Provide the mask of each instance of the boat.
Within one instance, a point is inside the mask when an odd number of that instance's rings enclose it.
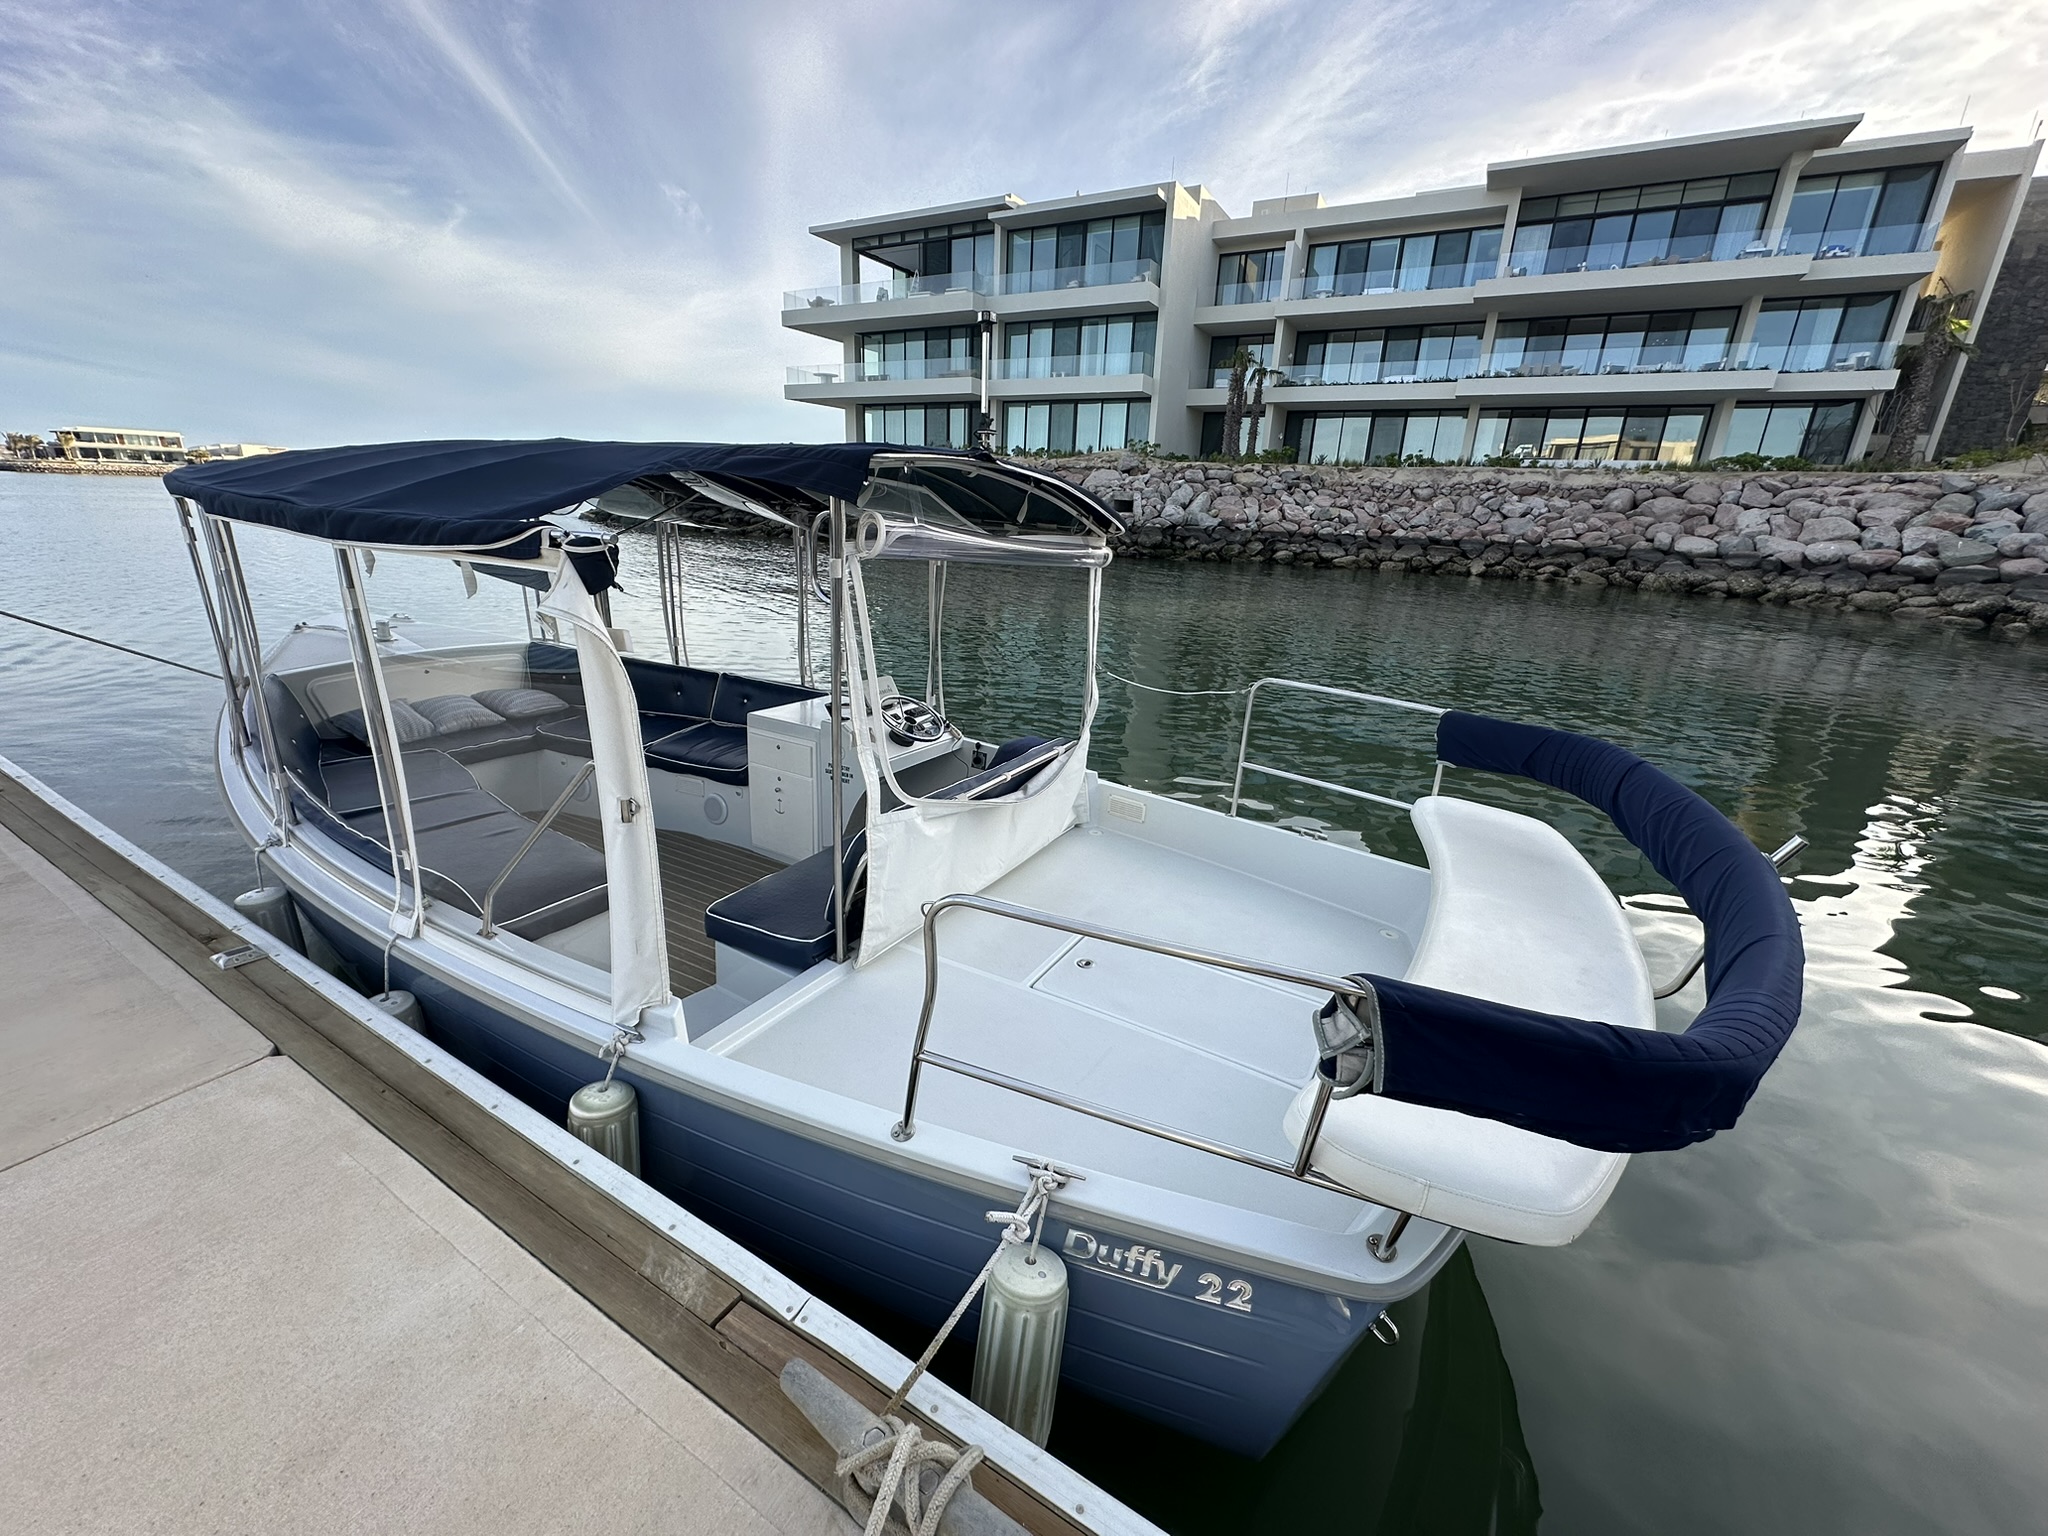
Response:
[[[182,467],[168,477],[228,690],[216,742],[224,800],[269,881],[290,890],[310,946],[381,995],[414,994],[428,1035],[534,1106],[560,1116],[576,1089],[613,1070],[637,1090],[644,1177],[755,1251],[930,1327],[973,1282],[1023,1189],[1051,1188],[1040,1232],[1071,1272],[1062,1384],[1235,1453],[1263,1456],[1363,1339],[1393,1337],[1387,1307],[1423,1287],[1469,1232],[1536,1246],[1570,1243],[1594,1221],[1634,1153],[1683,1147],[1731,1126],[1798,1019],[1802,954],[1796,920],[1774,865],[1702,798],[1619,746],[1568,732],[1313,682],[1265,679],[1251,693],[1227,810],[1105,780],[1090,769],[1100,594],[1117,514],[1059,477],[988,455],[872,444],[748,445],[550,441],[377,444]],[[964,563],[1002,566],[1006,580],[1077,584],[1087,620],[1037,664],[1070,669],[1079,715],[1008,736],[971,725],[1001,705],[945,689],[946,573]],[[1707,1002],[1684,1029],[1657,1028],[1656,988],[1621,905],[1556,827],[1454,792],[1469,773],[1547,782],[1602,810],[1673,884],[1703,923]],[[795,678],[692,665],[678,599],[689,524],[742,517],[787,540],[797,576]],[[1412,801],[1251,760],[1252,709],[1282,688],[1434,725],[1435,780]],[[1246,773],[1319,785],[1407,812],[1427,867],[1238,815]],[[333,565],[340,611],[263,636],[238,538],[252,525],[285,531]],[[649,654],[611,620],[623,540],[655,539],[666,633]],[[409,592],[465,593],[461,626],[407,618]]]

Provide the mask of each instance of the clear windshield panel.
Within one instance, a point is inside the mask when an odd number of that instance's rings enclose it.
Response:
[[[966,738],[957,759],[921,773],[898,772],[905,789],[923,795],[980,767],[990,751],[1027,738],[1070,741],[1079,738],[1084,718],[1087,660],[1088,575],[1080,571],[951,564],[945,567],[937,665],[929,643],[933,577],[926,563],[886,559],[861,562],[883,688],[942,706],[946,717]],[[945,676],[1002,678],[1001,689],[965,691],[945,686]]]
[[[351,622],[345,589],[339,624],[296,634],[277,651],[266,685],[274,730],[297,785],[305,820],[387,875],[393,847],[409,844],[416,850],[425,902],[457,915],[453,925],[528,940],[599,969],[609,965],[608,888],[578,659],[569,627],[538,611],[546,571],[421,555],[357,552],[361,623]],[[363,708],[366,671],[381,689],[389,733]],[[396,747],[403,773],[394,773],[386,747]],[[364,634],[376,662],[360,647],[351,642]],[[408,881],[397,900],[410,907]]]

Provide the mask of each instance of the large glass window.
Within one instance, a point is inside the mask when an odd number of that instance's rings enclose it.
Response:
[[[1219,258],[1216,301],[1220,306],[1276,300],[1282,296],[1285,249],[1273,249],[1227,253]]]
[[[1002,378],[1096,377],[1151,374],[1158,322],[1155,315],[1142,313],[1117,316],[1012,324],[1006,328]]]
[[[1273,366],[1274,336],[1269,333],[1248,335],[1218,335],[1210,337],[1206,380],[1211,388],[1229,388],[1232,359],[1241,350],[1249,354],[1253,367],[1266,368]],[[1218,441],[1220,446],[1220,426]]]
[[[1920,248],[1924,222],[1940,167],[1929,164],[1851,173],[1802,177],[1794,190],[1781,249],[1786,253],[1814,255],[1823,258],[1906,253]]]
[[[1738,404],[1734,409],[1725,452],[1730,455],[1759,454],[1768,457],[1798,457],[1816,463],[1844,463],[1855,431],[1860,403],[1855,400],[1775,404]]]
[[[1482,413],[1473,453],[1480,460],[1506,455],[1547,462],[1658,462],[1683,465],[1696,461],[1709,410],[1703,406],[1674,407],[1568,407],[1528,410],[1495,410]]]
[[[1411,456],[1451,463],[1464,457],[1466,412],[1387,411],[1297,412],[1288,414],[1284,435],[1285,444],[1294,449],[1297,462],[1339,464],[1396,463]]]
[[[1887,367],[1891,359],[1883,341],[1892,319],[1896,295],[1876,294],[1818,299],[1767,300],[1761,307],[1747,366],[1793,372],[1846,371]]]
[[[1496,276],[1499,264],[1501,228],[1495,227],[1341,242],[1310,247],[1300,297],[1319,298],[1405,290],[1462,287]]]
[[[889,298],[964,290],[985,293],[992,292],[995,243],[995,229],[986,223],[967,223],[854,238],[853,249],[858,257],[888,268]]]
[[[958,326],[862,334],[858,339],[857,381],[937,379],[975,376],[978,371],[978,336],[974,327]]]
[[[1157,211],[1009,231],[1004,291],[1012,293],[1048,291],[1156,278],[1163,245],[1164,213]]]
[[[1302,333],[1297,340],[1295,365],[1286,371],[1287,382],[1296,385],[1396,383],[1439,381],[1468,377],[1478,371],[1483,326],[1477,323]]]
[[[1487,369],[1489,375],[1519,377],[1702,371],[1724,368],[1739,312],[1732,308],[1504,321],[1498,326]]]
[[[1776,173],[1766,172],[1523,200],[1506,274],[1512,277],[1725,259],[1767,253],[1762,240],[1763,222],[1776,181]]]
[[[1010,453],[1039,453],[1067,454],[1119,449],[1149,437],[1149,402],[1142,400],[1006,402],[1003,406],[1003,451]]]
[[[863,440],[907,446],[965,448],[969,446],[971,408],[961,404],[909,404],[865,407]]]

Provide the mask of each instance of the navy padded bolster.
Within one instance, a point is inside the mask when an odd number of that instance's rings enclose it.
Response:
[[[1452,711],[1438,722],[1438,756],[1453,765],[1526,777],[1566,791],[1602,810],[1686,900],[1706,928],[1708,1004],[1682,1034],[1670,1034],[1544,1014],[1391,979],[1370,978],[1379,995],[1385,1051],[1385,1097],[1491,1118],[1594,1149],[1621,1152],[1676,1149],[1732,1127],[1799,1020],[1805,955],[1797,918],[1776,869],[1739,830],[1699,795],[1619,746],[1580,735]]]
[[[689,727],[647,743],[645,751],[649,765],[697,775],[723,783],[743,786],[749,781],[747,732],[743,726],[708,723]]]
[[[829,847],[716,900],[705,910],[705,931],[711,939],[791,970],[802,970],[832,955],[834,941],[832,851]],[[859,938],[864,893],[862,882],[867,830],[863,826],[843,844],[848,895],[848,941]],[[858,805],[853,820],[862,819]]]

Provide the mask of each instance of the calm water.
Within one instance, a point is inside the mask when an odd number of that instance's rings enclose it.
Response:
[[[1767,847],[1797,831],[1813,842],[1794,887],[1810,945],[1805,1021],[1737,1129],[1682,1153],[1638,1157],[1594,1230],[1567,1250],[1524,1250],[1476,1239],[1425,1295],[1396,1308],[1403,1344],[1365,1347],[1271,1458],[1251,1466],[1069,1399],[1052,1448],[1175,1531],[1913,1532],[2038,1530],[2048,1503],[2048,1049],[2048,648],[1898,632],[1881,623],[1628,593],[1266,568],[1128,564],[1105,581],[1103,661],[1118,674],[1165,688],[1232,690],[1264,674],[1328,681],[1583,729],[1629,745],[1697,787]],[[248,860],[219,811],[207,747],[216,684],[0,619],[0,751],[224,896],[247,886]],[[0,476],[0,606],[206,667],[213,661],[168,503],[155,482]],[[948,633],[949,701],[972,729],[997,736],[1069,717],[1077,597],[1051,583],[955,572]],[[1109,777],[1213,802],[1234,756],[1241,700],[1147,695],[1106,679],[1093,762]],[[789,557],[779,545],[709,545],[688,594],[697,660],[793,676]],[[1426,787],[1428,735],[1410,723],[1282,698],[1260,706],[1254,757],[1405,796]],[[308,545],[250,534],[243,547],[269,628],[334,607],[330,570]],[[1550,812],[1621,892],[1655,890],[1656,880],[1603,821],[1499,782],[1461,775],[1459,791]],[[1337,798],[1284,798],[1266,781],[1257,812],[1412,855],[1400,823]],[[616,614],[645,638],[660,634],[643,563]],[[379,569],[409,613],[460,612],[460,590],[413,589]],[[909,636],[891,633],[899,676],[922,676]],[[1170,934],[1173,913],[1145,911],[1130,926]]]

